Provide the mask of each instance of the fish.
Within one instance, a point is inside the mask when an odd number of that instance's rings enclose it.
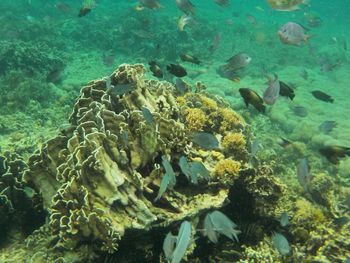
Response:
[[[226,7],[230,5],[230,1],[228,0],[214,0],[215,3],[221,6]]]
[[[62,2],[57,2],[54,6],[57,10],[61,12],[66,14],[70,12],[71,10],[71,8],[69,4]]]
[[[297,166],[297,177],[299,184],[303,187],[305,191],[308,191],[308,188],[312,178],[312,176],[310,172],[310,167],[307,159],[305,158],[304,158],[300,160]]]
[[[199,59],[197,57],[189,55],[190,54],[180,54],[180,57],[182,61],[191,62],[189,63],[197,64],[197,65],[201,63]]]
[[[163,78],[163,72],[159,65],[155,61],[151,61],[149,62],[150,70],[152,73],[152,75],[158,78]]]
[[[105,51],[102,55],[102,61],[105,66],[109,67],[113,66],[115,58],[115,54],[111,53],[113,52],[109,52],[105,53]]]
[[[308,2],[305,0],[267,0],[268,4],[275,10],[280,11],[292,11],[299,10],[300,8],[299,6],[303,4],[308,6]]]
[[[257,158],[257,153],[261,147],[261,144],[259,139],[255,138],[251,143],[250,146],[249,161],[254,167],[259,162]]]
[[[143,117],[145,118],[146,122],[150,125],[154,125],[155,123],[154,117],[153,116],[149,109],[146,107],[142,107],[141,109]]]
[[[293,143],[289,140],[283,137],[281,137],[277,139],[277,143],[282,147],[285,148],[292,144]]]
[[[337,225],[335,226],[339,228],[347,224],[350,220],[348,217],[344,216],[340,217],[339,217],[333,220],[333,224]]]
[[[140,11],[144,8],[148,8],[154,10],[161,8],[161,4],[160,4],[159,0],[139,0],[140,5],[138,11]]]
[[[56,66],[47,74],[46,79],[47,82],[56,84],[61,82],[63,78],[64,71],[64,67],[62,66]]]
[[[314,97],[319,100],[326,102],[333,103],[334,101],[334,99],[329,95],[319,90],[315,90],[311,92]]]
[[[331,145],[327,146],[324,146],[319,149],[320,154],[324,156],[327,160],[333,164],[339,164],[339,159],[348,156],[350,156],[350,147],[339,146],[335,145]]]
[[[191,178],[191,182],[195,184],[198,184],[198,179],[199,177],[203,178],[208,181],[210,181],[211,177],[209,172],[202,162],[200,162],[194,161],[190,163]]]
[[[307,25],[311,27],[317,27],[321,25],[322,24],[322,20],[320,16],[318,14],[314,13],[306,12],[308,13],[304,13],[304,16],[307,22]]]
[[[265,107],[263,99],[254,91],[248,88],[240,88],[239,90],[240,94],[244,100],[245,103],[248,108],[249,104],[251,104],[256,109],[260,112],[263,113],[265,112]]]
[[[285,83],[283,81],[279,81],[280,89],[279,95],[282,96],[290,98],[290,100],[293,100],[295,96],[295,93],[293,89]]]
[[[284,227],[288,226],[290,222],[289,221],[289,216],[287,212],[285,211],[281,214],[280,219],[280,224],[283,228]]]
[[[291,251],[291,249],[288,241],[285,237],[285,236],[279,233],[274,233],[272,236],[272,241],[273,245],[278,251],[282,256],[288,255]]]
[[[179,9],[184,13],[187,15],[193,14],[192,15],[195,13],[195,6],[188,0],[176,0],[176,4]]]
[[[299,74],[304,80],[307,80],[309,76],[307,71],[304,67],[303,70],[302,68]]]
[[[214,38],[211,44],[208,49],[210,53],[213,53],[218,47],[221,41],[222,37],[222,36],[221,32],[218,32],[214,37]]]
[[[125,94],[130,92],[134,90],[136,86],[134,84],[128,83],[130,84],[119,84],[110,87],[110,93],[116,96],[124,95]]]
[[[192,17],[188,15],[182,15],[178,20],[178,28],[180,31],[184,31],[185,28],[188,24],[188,26],[192,26],[196,24],[196,22],[193,17]]]
[[[306,34],[306,28],[297,23],[293,22],[288,22],[282,26],[277,32],[280,39],[282,43],[290,45],[300,46],[303,42],[307,44],[307,42],[311,36]]]
[[[270,78],[269,81],[269,85],[267,89],[265,91],[263,95],[263,99],[265,103],[269,105],[273,105],[275,103],[279,96],[280,90],[280,80],[279,82],[278,77],[275,73],[274,78],[275,79]]]
[[[294,113],[297,116],[302,117],[306,117],[308,114],[308,112],[306,108],[302,106],[292,106],[291,109]]]
[[[331,132],[337,125],[336,121],[325,121],[321,123],[318,127],[319,131],[320,131],[325,134],[327,134]]]
[[[175,86],[177,91],[182,95],[190,91],[191,89],[191,87],[184,81],[180,78],[176,78]]]
[[[167,68],[168,72],[175,76],[181,78],[179,77],[183,77],[187,75],[187,72],[185,68],[178,64],[171,64],[167,65]]]
[[[233,56],[226,61],[227,63],[227,67],[233,71],[236,71],[245,67],[249,65],[252,59],[248,54],[242,52]]]
[[[209,150],[218,149],[219,147],[219,142],[217,138],[211,133],[205,132],[194,132],[189,134],[189,137],[192,142],[197,145],[204,149]]]
[[[82,7],[81,7],[80,11],[79,9],[78,17],[83,17],[85,16],[91,12],[92,8],[84,6]]]

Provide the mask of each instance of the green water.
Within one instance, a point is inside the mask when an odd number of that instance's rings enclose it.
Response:
[[[185,31],[180,31],[177,24],[182,12],[177,8],[175,1],[163,0],[158,10],[137,10],[138,2],[129,0],[100,0],[84,17],[77,17],[83,5],[82,1],[22,0],[1,0],[0,7],[0,156],[7,151],[21,155],[25,159],[35,152],[42,143],[56,135],[58,131],[68,125],[68,118],[81,88],[91,80],[102,78],[110,74],[122,63],[143,63],[147,69],[146,78],[156,79],[149,70],[149,61],[157,61],[165,73],[163,80],[175,83],[175,78],[165,70],[168,63],[180,63],[189,73],[183,79],[193,85],[199,81],[207,87],[206,92],[223,97],[231,107],[244,117],[262,146],[257,155],[261,163],[274,161],[274,174],[285,183],[296,189],[294,198],[298,199],[302,192],[296,178],[296,166],[301,158],[308,158],[312,173],[326,175],[332,182],[336,201],[339,207],[331,211],[329,207],[320,205],[331,225],[334,218],[350,215],[341,204],[350,192],[350,156],[341,157],[339,164],[331,164],[318,150],[325,145],[350,147],[350,123],[348,119],[350,112],[350,46],[350,5],[345,0],[321,1],[311,0],[309,6],[301,6],[300,10],[289,12],[274,11],[264,0],[231,0],[230,6],[222,7],[209,0],[192,0],[195,7],[194,24],[185,27]],[[262,96],[267,87],[267,76],[273,74],[293,88],[296,95],[292,101],[280,96],[274,105],[268,106],[265,114],[260,113],[251,106],[246,107],[238,90],[242,88],[250,88]],[[218,76],[217,69],[238,52],[246,52],[253,60],[240,74],[238,82]],[[299,46],[287,45],[281,42],[277,34],[280,27],[290,21],[298,23],[305,27],[310,39]],[[333,104],[317,99],[311,94],[314,90],[324,91],[334,99]],[[320,131],[318,126],[325,121],[335,121],[338,125],[327,134]],[[202,62],[198,65],[181,61],[179,54],[192,54]],[[290,150],[283,148],[278,142],[282,136],[298,146]],[[295,106],[305,107],[308,113],[305,117],[298,116],[290,109]],[[215,50],[210,51],[210,47],[218,34],[220,39]],[[340,253],[339,258],[344,259],[350,256],[339,249],[333,253]],[[303,240],[292,240],[295,247],[302,246]],[[326,258],[316,262],[333,262]],[[349,224],[344,232],[349,233]],[[336,189],[342,189],[339,196]]]

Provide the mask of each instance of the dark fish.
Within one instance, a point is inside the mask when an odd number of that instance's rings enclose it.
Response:
[[[219,148],[219,142],[215,136],[213,134],[205,132],[194,132],[190,134],[190,138],[193,143],[199,146],[204,149],[208,150],[217,149]]]
[[[150,61],[152,62],[149,62],[150,69],[153,74],[152,75],[158,78],[163,78],[163,72],[160,67],[155,61]]]
[[[265,111],[265,107],[263,99],[254,91],[248,88],[240,88],[239,90],[240,94],[244,100],[245,103],[248,108],[249,103],[250,104],[255,107],[258,111],[264,113]]]
[[[126,93],[130,92],[135,89],[135,85],[128,83],[130,84],[118,84],[114,86],[111,86],[110,90],[111,94],[115,95],[117,96],[126,94]]]
[[[337,164],[339,163],[339,159],[348,156],[350,156],[350,147],[347,147],[332,145],[328,146],[324,146],[319,149],[320,154],[327,158],[327,160],[333,164]]]
[[[278,251],[282,256],[287,255],[290,253],[291,249],[288,241],[282,234],[278,233],[274,233],[272,237],[272,241],[273,245]]]
[[[180,94],[181,95],[190,91],[191,89],[189,85],[184,81],[180,78],[176,78],[176,81],[175,86],[177,90]]]
[[[176,64],[171,64],[167,65],[167,70],[173,75],[177,77],[183,77],[187,75],[186,69],[180,65]]]
[[[308,188],[312,178],[312,176],[310,172],[310,168],[308,162],[309,161],[305,158],[304,158],[300,160],[297,166],[297,176],[299,184],[303,187],[305,191],[308,191]]]
[[[153,116],[149,109],[145,107],[142,107],[141,109],[143,116],[148,124],[150,125],[154,125],[155,123],[154,117]]]
[[[180,57],[182,61],[190,62],[191,63],[196,64],[200,64],[200,62],[198,58],[187,54],[181,54]]]
[[[296,115],[300,117],[306,117],[308,114],[308,112],[306,108],[302,106],[292,106],[291,109],[294,113]]]
[[[350,220],[348,217],[344,216],[337,218],[333,220],[333,222],[336,226],[340,228],[341,227],[348,223]]]
[[[48,73],[46,77],[46,81],[49,82],[56,84],[61,82],[63,77],[64,69],[63,67],[56,67]]]
[[[214,0],[215,3],[221,6],[225,7],[229,6],[230,2],[229,0]]]
[[[153,10],[159,9],[161,6],[158,0],[139,0],[139,2],[141,5],[141,7],[145,7]]]
[[[193,14],[192,15],[195,13],[195,6],[188,0],[176,0],[176,4],[179,9],[187,15]]]
[[[87,15],[87,14],[91,12],[92,9],[89,7],[82,7],[79,11],[78,17],[83,17]]]
[[[334,101],[334,99],[329,95],[319,90],[316,90],[311,92],[313,96],[317,99],[322,101],[327,102],[333,103]]]
[[[323,123],[319,125],[319,131],[320,131],[325,134],[327,134],[331,132],[337,125],[336,121],[324,121]]]
[[[280,86],[280,90],[279,95],[282,96],[290,98],[290,100],[293,100],[295,96],[294,90],[285,83],[281,81],[279,81]]]
[[[226,78],[232,81],[235,81],[240,79],[240,77],[236,70],[231,69],[226,63],[225,65],[221,65],[216,71],[222,78]]]

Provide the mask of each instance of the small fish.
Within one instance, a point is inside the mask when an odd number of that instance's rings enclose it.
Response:
[[[218,140],[213,134],[205,132],[194,132],[189,135],[192,142],[197,145],[204,149],[209,150],[218,149],[219,147],[219,142]]]
[[[278,35],[282,43],[290,45],[293,45],[300,46],[302,42],[307,42],[308,40],[311,36],[306,34],[305,35],[306,30],[304,27],[297,23],[293,22],[288,22],[281,27],[278,32]]]
[[[203,178],[208,181],[210,181],[211,177],[209,172],[202,162],[200,162],[194,161],[190,163],[191,178],[191,182],[195,184],[198,184],[198,179],[199,177]]]
[[[241,69],[247,66],[248,66],[252,59],[248,54],[244,53],[238,53],[226,61],[229,64],[226,64],[228,68],[229,68],[234,71]]]
[[[104,52],[102,55],[102,61],[104,65],[108,67],[112,67],[114,63],[115,58],[115,54],[114,54],[110,52],[106,53]]]
[[[326,102],[333,103],[334,101],[334,99],[329,95],[319,90],[315,90],[311,92],[314,97],[319,100]]]
[[[123,95],[130,92],[135,89],[135,85],[128,83],[130,84],[118,84],[114,86],[111,86],[110,91],[110,93],[116,96]]]
[[[275,10],[280,11],[292,11],[299,10],[300,8],[299,6],[303,4],[305,5],[309,4],[307,2],[307,0],[267,0],[268,4]]]
[[[179,77],[183,77],[187,75],[187,72],[185,68],[180,65],[176,64],[170,64],[166,66],[168,67],[167,68],[168,72],[175,76],[181,78]]]
[[[256,156],[257,156],[257,153],[261,147],[261,145],[260,140],[259,140],[255,138],[251,143],[250,147],[249,162],[254,166],[256,166],[258,163],[259,162]]]
[[[240,88],[239,90],[240,94],[244,100],[245,103],[248,108],[249,104],[250,104],[253,106],[260,112],[264,113],[265,111],[265,107],[263,99],[254,91],[248,88]]]
[[[272,241],[273,245],[278,251],[282,256],[287,255],[291,252],[291,249],[288,241],[282,234],[278,233],[274,233],[272,237]]]
[[[180,57],[182,61],[191,62],[189,63],[197,64],[197,65],[201,63],[199,59],[196,57],[192,56],[188,54],[181,54]]]
[[[337,125],[336,121],[324,121],[324,122],[320,124],[318,128],[322,133],[327,134],[331,132]]]
[[[348,217],[344,216],[337,218],[333,220],[333,222],[336,226],[337,227],[339,228],[347,224],[350,220]]]
[[[304,80],[307,80],[309,76],[307,71],[304,67],[303,70],[302,68],[299,74]]]
[[[196,24],[196,22],[193,17],[192,17],[188,15],[183,15],[179,18],[178,23],[178,28],[180,31],[184,31],[184,30],[186,26],[190,26],[190,27]]]
[[[314,13],[306,12],[308,13],[304,13],[304,16],[307,22],[308,26],[313,27],[318,27],[322,24],[322,20],[320,16],[318,14]]]
[[[129,140],[129,135],[127,130],[123,130],[121,134],[121,139],[123,144],[125,148],[128,148]]]
[[[79,11],[78,16],[79,17],[83,17],[90,13],[92,9],[93,8],[83,6]]]
[[[62,2],[58,2],[54,5],[57,10],[61,12],[66,14],[70,12],[71,10],[70,4],[69,6],[67,3]]]
[[[294,113],[297,116],[302,117],[306,117],[308,114],[308,112],[306,108],[302,106],[292,106],[291,109]]]
[[[188,0],[176,0],[176,4],[179,9],[187,15],[193,14],[192,15],[195,13],[195,6]]]
[[[180,78],[176,78],[176,81],[175,86],[177,90],[180,94],[181,95],[182,95],[190,91],[191,89],[191,87],[184,81]]]
[[[157,0],[139,0],[140,5],[138,11],[140,11],[144,8],[148,8],[154,10],[161,8],[160,2]]]
[[[280,90],[279,95],[282,96],[290,98],[290,100],[293,100],[295,96],[294,90],[292,88],[282,81],[279,81],[280,86]]]
[[[289,216],[287,212],[285,211],[281,214],[280,219],[280,224],[283,228],[284,227],[288,226],[290,222],[289,221]]]
[[[163,72],[160,67],[155,61],[150,61],[152,62],[149,62],[150,69],[153,74],[152,75],[158,78],[163,78]]]
[[[214,0],[215,3],[221,6],[226,7],[230,5],[230,0]]]
[[[285,148],[292,144],[293,143],[289,140],[283,137],[281,137],[277,139],[277,143],[282,147]]]
[[[280,90],[280,80],[279,82],[278,77],[275,73],[274,79],[270,78],[269,81],[269,85],[267,89],[265,91],[263,95],[263,99],[265,103],[269,105],[273,105],[275,103],[279,96]]]
[[[61,82],[63,78],[64,70],[63,66],[58,66],[53,69],[47,74],[46,79],[47,82],[56,84]]]
[[[142,107],[141,109],[143,117],[145,118],[146,122],[150,125],[154,125],[155,123],[154,117],[153,116],[149,109],[145,107]]]
[[[217,49],[221,41],[222,37],[221,32],[218,32],[214,37],[214,38],[209,48],[209,52],[212,53]]]
[[[310,169],[308,161],[306,158],[304,158],[300,160],[297,166],[297,176],[299,184],[303,187],[305,191],[308,191],[308,188],[312,178],[312,176],[310,172]]]
[[[347,147],[332,145],[328,146],[324,146],[319,149],[320,154],[327,158],[327,160],[333,164],[339,164],[339,159],[348,156],[350,156],[350,147]]]

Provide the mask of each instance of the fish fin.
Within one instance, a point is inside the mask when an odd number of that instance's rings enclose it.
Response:
[[[241,79],[239,78],[241,77],[235,77],[231,79],[232,82],[239,83]]]

